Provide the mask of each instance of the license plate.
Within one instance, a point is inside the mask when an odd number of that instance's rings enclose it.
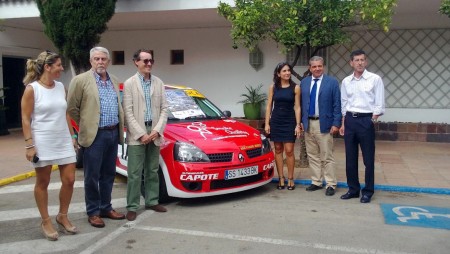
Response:
[[[225,173],[225,180],[240,178],[253,175],[257,175],[258,173],[258,166],[250,166],[252,167],[240,168],[242,169],[226,170]]]

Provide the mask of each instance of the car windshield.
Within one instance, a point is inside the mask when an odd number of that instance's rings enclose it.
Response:
[[[225,117],[221,110],[217,107],[211,102],[203,95],[197,91],[193,89],[175,89],[166,87],[166,97],[168,105],[169,116],[169,121],[189,120],[220,119]]]

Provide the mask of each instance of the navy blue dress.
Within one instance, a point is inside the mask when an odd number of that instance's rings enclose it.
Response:
[[[274,87],[273,100],[273,108],[271,113],[270,124],[270,137],[271,141],[276,142],[295,142],[295,131],[296,123],[294,106],[295,104],[295,85],[294,87],[280,88]]]

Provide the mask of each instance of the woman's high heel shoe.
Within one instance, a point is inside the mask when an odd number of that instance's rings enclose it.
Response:
[[[64,232],[63,233],[72,235],[78,233],[78,229],[74,226],[72,225],[69,227],[64,226],[64,224],[57,219],[63,216],[67,217],[67,214],[58,213],[58,215],[56,217],[56,221],[58,225],[60,232]]]
[[[47,232],[44,227],[44,222],[50,221],[51,224],[50,217],[47,218],[42,220],[41,224],[41,228],[44,235],[49,241],[54,241],[58,240],[59,235],[58,234],[56,231],[52,232]]]
[[[295,183],[293,178],[288,178],[288,185],[287,189],[290,190],[294,190],[295,188]]]
[[[279,180],[279,184],[278,182],[277,188],[278,190],[282,190],[285,189],[285,179],[284,177],[280,177]]]

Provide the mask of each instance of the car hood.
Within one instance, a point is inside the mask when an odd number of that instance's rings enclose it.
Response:
[[[216,150],[218,153],[221,150],[228,151],[233,147],[239,148],[239,150],[244,150],[261,147],[261,139],[259,131],[249,126],[232,119],[225,119],[223,120],[211,120],[195,122],[171,123],[167,124],[164,134],[167,140],[188,142],[193,144],[205,151]]]

